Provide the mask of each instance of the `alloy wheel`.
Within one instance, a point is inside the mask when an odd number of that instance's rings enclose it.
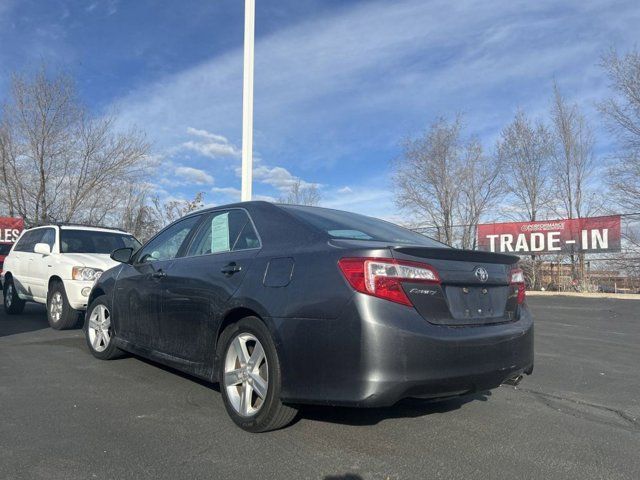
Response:
[[[89,341],[93,349],[97,352],[103,352],[109,345],[112,334],[110,320],[110,313],[106,305],[98,304],[92,311],[89,319],[88,330]]]
[[[6,307],[9,308],[11,307],[13,299],[13,285],[10,283],[7,287],[5,295],[5,299],[4,299]]]
[[[63,312],[63,308],[64,304],[63,300],[62,295],[59,291],[53,293],[51,299],[49,309],[51,318],[55,324],[61,319]]]
[[[223,379],[228,398],[234,410],[240,415],[246,417],[254,415],[260,410],[266,400],[269,384],[267,359],[262,345],[256,337],[249,333],[239,333],[228,346],[225,358]]]

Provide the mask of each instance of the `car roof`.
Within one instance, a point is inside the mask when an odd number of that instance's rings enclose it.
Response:
[[[115,233],[120,233],[128,235],[132,235],[127,232],[117,228],[104,227],[100,226],[95,226],[76,224],[46,224],[44,225],[40,225],[24,230],[29,231],[37,229],[46,228],[56,228],[67,230],[92,231]]]
[[[120,233],[131,235],[129,233],[122,230],[116,228],[100,227],[89,226],[75,225],[59,225],[60,229],[68,230],[97,231],[103,232]]]
[[[339,211],[343,210],[332,209],[324,207],[314,206],[308,206],[293,204],[289,204],[277,202],[271,202],[263,200],[252,200],[250,201],[238,202],[199,209],[185,214],[182,218],[192,215],[227,209],[240,208],[250,208],[256,206],[268,206],[277,208],[286,207],[302,207],[310,209],[332,210]]]

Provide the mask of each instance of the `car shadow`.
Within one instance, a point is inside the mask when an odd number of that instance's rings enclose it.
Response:
[[[305,406],[301,409],[296,421],[309,420],[355,426],[368,426],[375,425],[384,420],[402,418],[415,418],[438,413],[444,413],[460,409],[463,405],[475,401],[487,401],[491,394],[490,390],[446,399],[433,400],[413,399],[405,399],[390,407],[378,408],[361,408],[314,406]]]
[[[445,413],[460,409],[463,405],[475,401],[487,401],[492,394],[490,390],[443,399],[424,399],[410,398],[402,400],[393,406],[380,408],[368,408],[336,407],[321,405],[299,405],[299,412],[292,424],[305,420],[309,420],[354,426],[373,426],[387,419],[414,418],[440,413]],[[137,355],[131,355],[137,359],[143,362],[199,384],[220,394],[219,383],[206,380],[181,371],[177,369]],[[345,479],[360,478],[356,476],[337,476],[325,478]]]
[[[6,315],[1,300],[0,302],[0,337],[2,337],[50,328],[46,316],[46,310],[42,305],[30,303],[26,304],[23,313],[16,315]]]
[[[220,391],[219,384],[211,382],[207,380],[182,371],[176,368],[158,362],[136,354],[132,354],[128,353],[128,355],[142,362],[159,369],[181,377],[213,390],[219,393]]]

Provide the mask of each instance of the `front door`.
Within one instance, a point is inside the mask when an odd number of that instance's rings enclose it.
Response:
[[[53,267],[51,256],[36,253],[32,253],[31,257],[32,259],[29,263],[29,275],[33,297],[44,300],[48,299],[47,298],[49,278]],[[56,234],[55,228],[43,228],[41,237],[37,243],[44,243],[49,245],[51,253],[54,253]]]
[[[216,328],[229,300],[239,287],[260,248],[260,240],[246,211],[242,209],[228,209],[207,214],[182,257],[176,259],[166,271],[167,275],[163,280],[163,296],[159,327],[164,340],[163,351],[192,362],[210,365],[214,352]]]
[[[117,280],[114,295],[114,321],[116,330],[119,337],[140,347],[154,349],[159,349],[162,343],[158,329],[158,319],[161,308],[162,286],[167,271],[194,227],[200,220],[200,216],[192,216],[171,225],[161,232],[140,249],[134,258],[133,264],[124,266]]]
[[[19,267],[14,274],[14,283],[20,293],[30,298],[35,297],[34,292],[38,278],[34,278],[34,268],[33,263],[42,256],[34,252],[35,245],[39,243],[44,233],[44,229],[38,228],[26,232],[14,249],[20,252],[19,259]]]

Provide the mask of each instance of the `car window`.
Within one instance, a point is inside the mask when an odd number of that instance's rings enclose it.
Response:
[[[0,255],[8,255],[10,250],[12,246],[12,244],[7,244],[4,243],[0,244]]]
[[[256,248],[260,248],[260,240],[248,215],[244,210],[235,209],[226,211],[214,212],[206,218],[192,242],[187,252],[187,256],[194,256]]]
[[[55,230],[52,228],[47,228],[42,230],[44,230],[44,231],[43,235],[39,242],[39,243],[43,243],[47,244],[50,248],[52,251],[55,241]]]
[[[299,219],[326,233],[333,238],[339,239],[379,241],[401,244],[420,245],[435,248],[450,248],[450,247],[426,236],[386,221],[358,214],[342,211],[316,207],[310,207],[287,205],[280,206]]]
[[[39,243],[43,236],[45,229],[36,229],[25,232],[19,241],[15,248],[15,251],[26,252],[34,253],[33,252],[36,243]]]
[[[200,219],[199,215],[189,217],[170,226],[144,246],[137,257],[136,263],[147,263],[162,260],[167,260],[175,258],[183,243],[191,231]]]
[[[61,253],[80,253],[109,254],[116,249],[125,248],[131,248],[136,250],[140,247],[140,243],[131,235],[123,232],[73,229],[67,228],[63,228],[60,232],[60,249]]]
[[[28,241],[28,236],[30,232],[24,232],[17,242],[15,246],[14,251],[20,252],[25,251],[25,246]]]

